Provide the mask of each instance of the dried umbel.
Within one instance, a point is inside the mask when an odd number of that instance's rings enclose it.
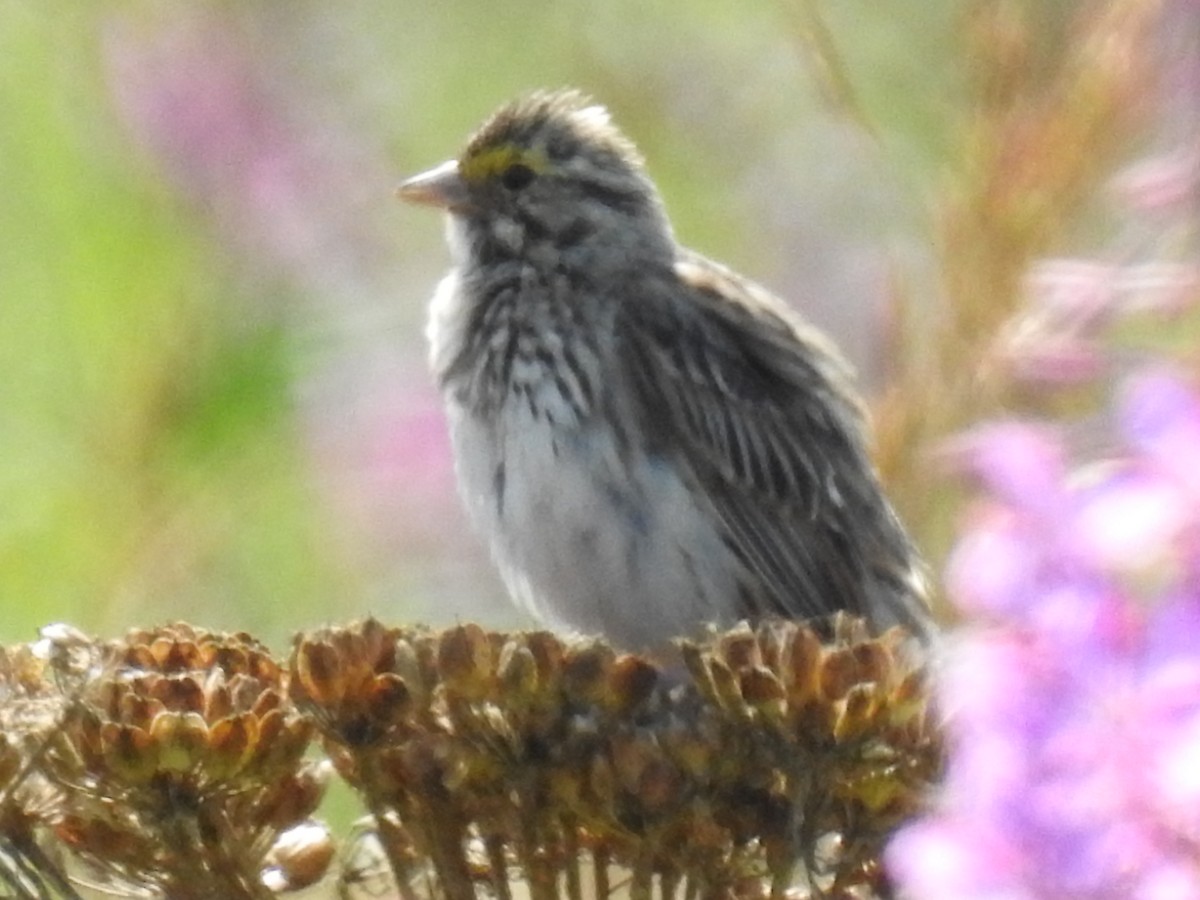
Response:
[[[0,891],[3,896],[38,896],[61,881],[61,873],[39,844],[37,830],[40,824],[53,820],[62,808],[63,794],[42,776],[38,767],[49,735],[61,716],[64,699],[52,677],[46,656],[33,645],[23,644],[10,648],[0,648],[0,885],[7,889]]]
[[[922,808],[927,790],[939,777],[943,757],[937,722],[932,713],[925,670],[910,640],[899,629],[871,639],[861,621],[838,615],[829,626],[830,638],[795,622],[768,622],[752,632],[746,627],[718,636],[708,646],[684,645],[684,657],[695,684],[710,706],[705,711],[723,759],[713,783],[715,793],[737,804],[757,792],[758,810],[787,810],[777,817],[755,816],[757,835],[774,879],[786,877],[798,855],[808,879],[835,891],[861,885],[880,889],[879,853],[892,830]]]
[[[338,770],[362,793],[376,817],[378,836],[403,893],[420,893],[433,867],[437,891],[449,897],[471,897],[480,883],[507,897],[511,878],[525,881],[533,897],[582,896],[585,877],[598,897],[614,891],[616,866],[632,892],[646,897],[656,881],[665,897],[682,887],[703,897],[765,896],[790,890],[881,891],[878,856],[891,829],[921,805],[923,793],[940,771],[941,747],[926,695],[923,669],[909,641],[897,631],[872,639],[859,621],[841,617],[821,632],[790,622],[770,622],[681,646],[687,676],[591,641],[561,639],[544,632],[492,634],[470,624],[440,632],[384,627],[374,621],[299,637],[291,660],[292,697],[315,715]]]
[[[53,726],[61,712],[62,700],[52,681],[47,676],[45,660],[37,655],[29,645],[20,645],[10,648],[0,647],[0,826],[5,834],[9,833],[9,826],[24,815],[22,798],[27,793],[32,756],[37,752],[38,745]]]
[[[45,758],[45,770],[65,791],[66,801],[53,826],[56,837],[104,874],[138,888],[159,890],[173,897],[269,895],[263,879],[267,856],[280,833],[306,820],[320,799],[324,782],[318,767],[302,759],[311,738],[311,725],[288,701],[282,671],[262,646],[245,635],[211,633],[182,624],[132,633],[104,648],[104,670],[84,685],[65,715]]]

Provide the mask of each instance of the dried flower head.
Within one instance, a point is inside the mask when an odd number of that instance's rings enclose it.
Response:
[[[610,865],[625,868],[636,886],[688,884],[711,895],[758,896],[804,882],[835,890],[879,887],[878,856],[885,836],[915,810],[940,769],[941,745],[927,702],[923,669],[909,640],[896,631],[872,639],[861,621],[840,617],[822,633],[789,621],[742,628],[681,648],[691,680],[595,641],[559,638],[544,632],[497,634],[469,624],[441,632],[384,627],[373,621],[298,637],[292,660],[292,696],[318,720],[334,760],[376,814],[378,837],[400,884],[413,885],[430,874],[417,860],[427,860],[448,896],[467,896],[483,883],[505,897],[510,878],[524,879],[534,897],[575,895],[587,871],[599,896],[608,895]]]
[[[48,740],[62,713],[64,698],[49,675],[49,662],[35,645],[22,644],[11,648],[0,648],[0,881],[16,896],[40,896],[63,880],[58,865],[45,853],[38,840],[38,828],[59,816],[63,801],[62,793],[43,777],[38,767]]]
[[[106,664],[101,674],[89,681],[71,706],[47,754],[45,770],[66,792],[67,801],[55,825],[55,835],[89,864],[129,885],[164,891],[171,896],[253,896],[263,893],[261,871],[278,834],[306,820],[319,801],[324,780],[319,767],[302,759],[311,737],[312,725],[289,703],[282,671],[263,646],[246,635],[213,633],[178,623],[148,631],[136,631],[105,647]]]

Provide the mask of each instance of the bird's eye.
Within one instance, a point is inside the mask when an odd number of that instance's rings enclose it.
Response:
[[[530,184],[536,177],[534,170],[528,166],[520,163],[514,163],[506,168],[501,176],[501,182],[506,189],[515,191],[523,188]]]

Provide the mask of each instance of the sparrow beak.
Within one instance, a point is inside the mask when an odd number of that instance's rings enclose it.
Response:
[[[463,210],[470,206],[470,200],[466,184],[459,172],[457,160],[450,160],[430,170],[415,176],[401,183],[396,191],[396,196],[403,201],[442,208],[452,212]]]

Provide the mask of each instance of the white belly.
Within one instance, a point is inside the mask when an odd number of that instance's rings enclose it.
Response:
[[[614,441],[599,427],[556,429],[532,415],[524,404],[512,404],[500,423],[486,424],[451,404],[452,435],[460,483],[472,519],[487,538],[509,589],[517,600],[550,626],[604,635],[623,646],[635,648],[693,632],[703,621],[729,621],[735,593],[730,555],[680,479],[667,467],[637,454],[632,473],[624,472]]]

